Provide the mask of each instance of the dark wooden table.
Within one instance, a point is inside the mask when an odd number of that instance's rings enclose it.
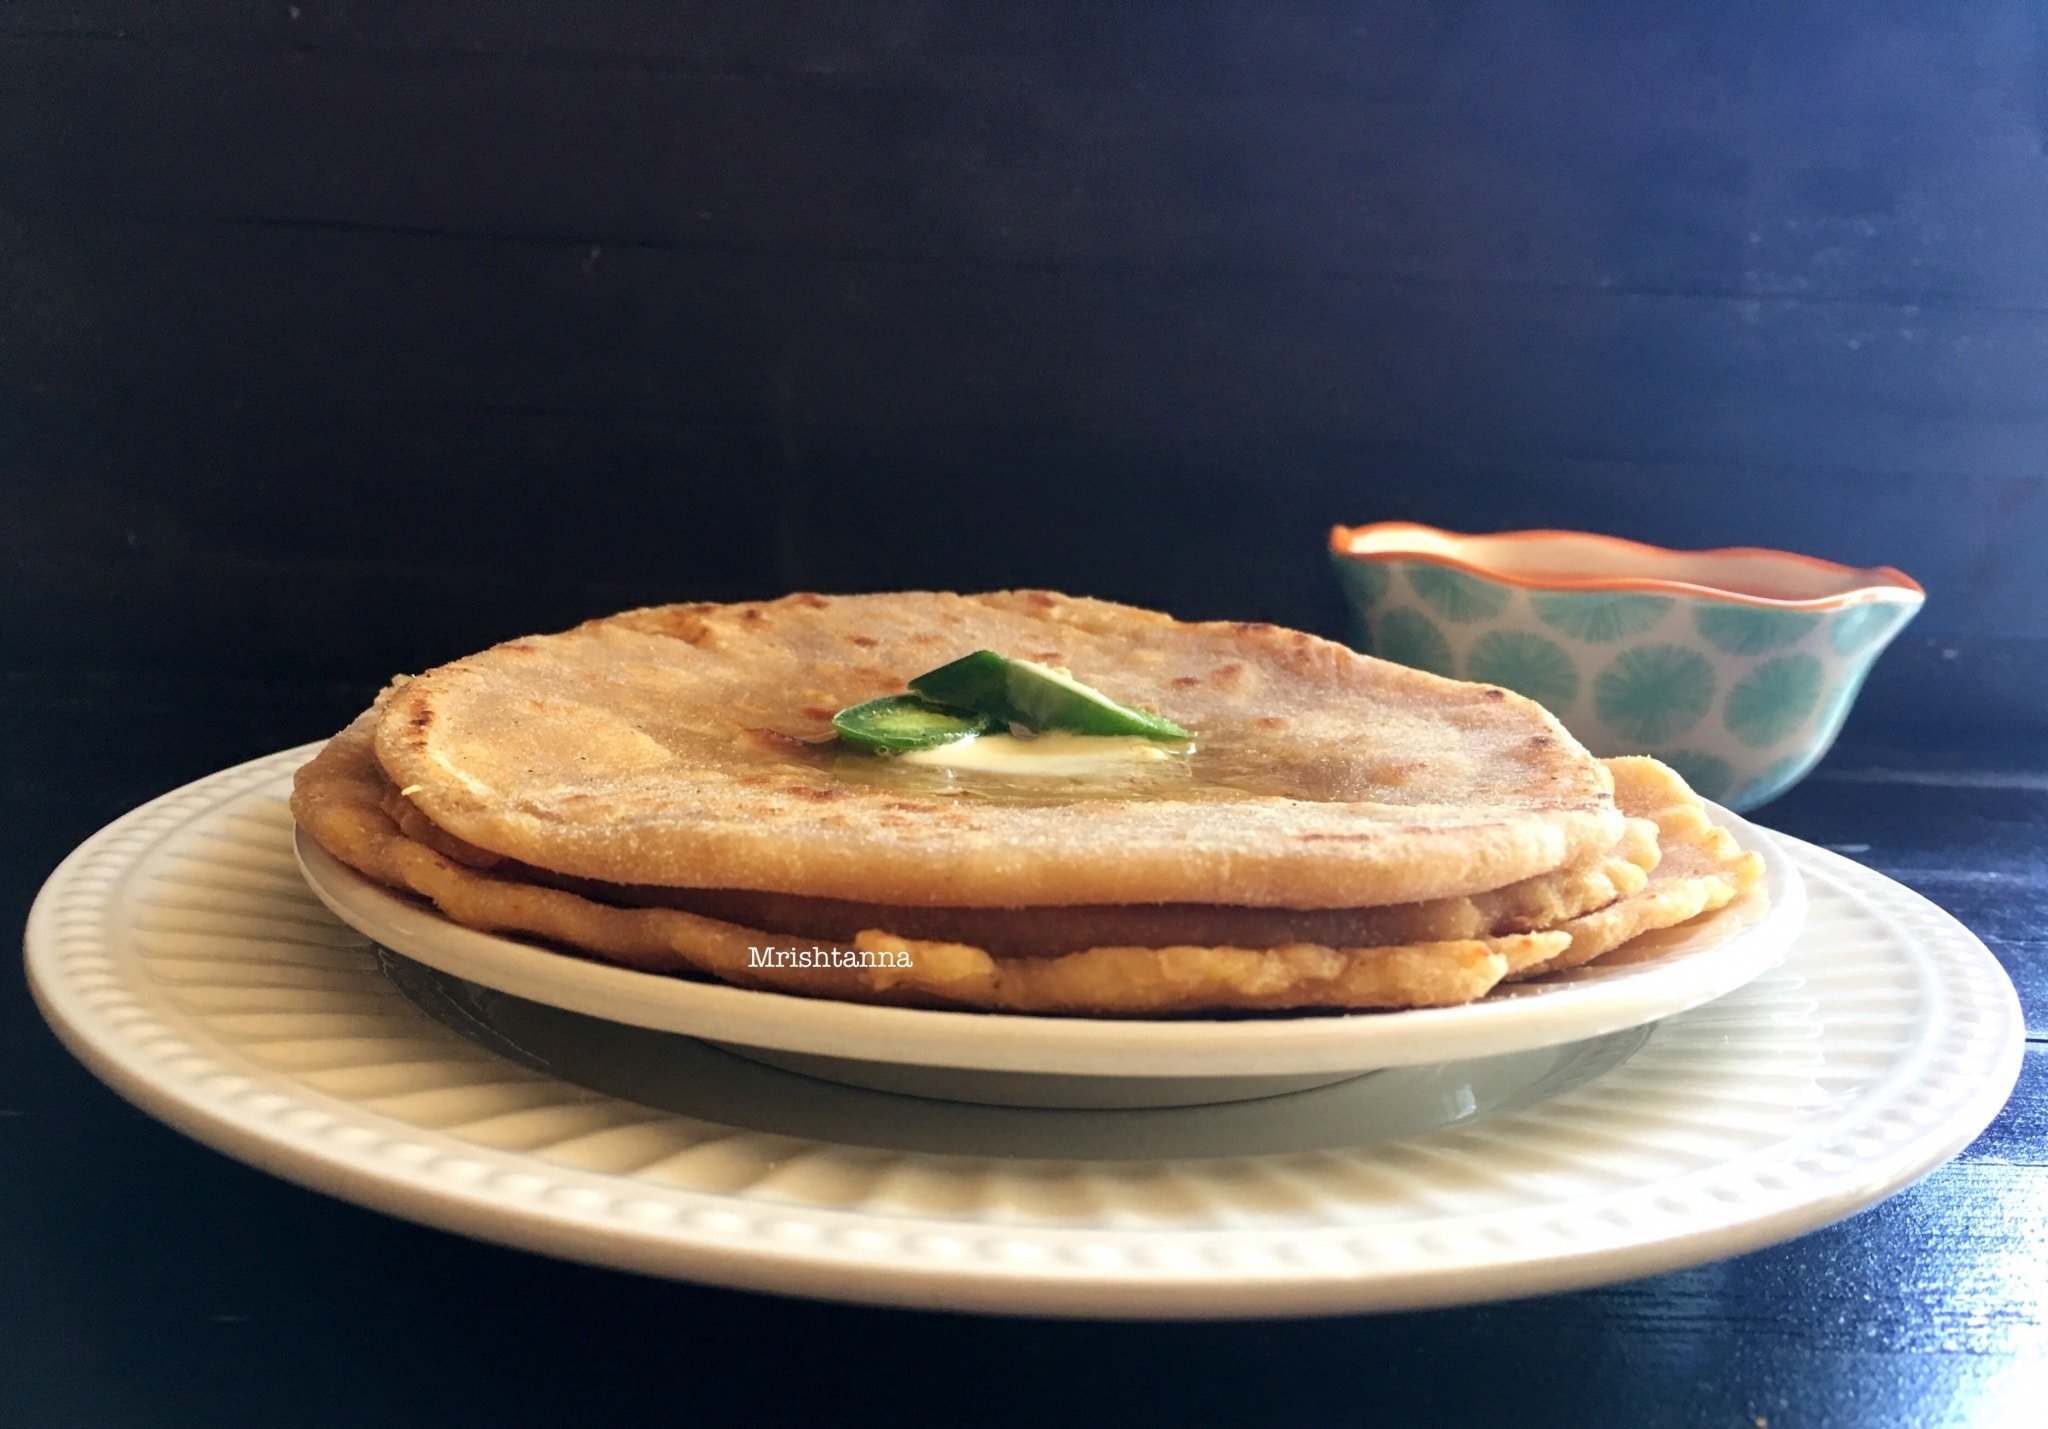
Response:
[[[2037,1423],[2048,1342],[2048,763],[2040,748],[1843,748],[1765,821],[1856,856],[1946,905],[1985,938],[2015,977],[2034,1037],[2015,1097],[1985,1136],[1918,1186],[1837,1226],[1737,1260],[1594,1291],[1475,1309],[1303,1322],[1093,1325],[857,1309],[698,1288],[575,1266],[423,1229],[294,1188],[188,1142],[129,1108],[69,1059],[39,1022],[17,977],[0,994],[0,1423],[23,1426],[572,1425],[619,1422],[904,1423],[1229,1423],[1828,1426]],[[234,761],[329,733],[369,692],[353,688],[129,677],[63,685],[25,678],[10,683],[0,720],[8,817],[0,823],[0,890],[17,925],[42,877],[77,840],[144,798]]]

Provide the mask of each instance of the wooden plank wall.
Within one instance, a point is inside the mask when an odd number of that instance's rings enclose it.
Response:
[[[19,0],[0,16],[0,669],[27,674],[136,667],[363,681],[633,601],[837,589],[1034,583],[1337,632],[1340,610],[1319,549],[1329,523],[1403,516],[1468,528],[1577,524],[1674,544],[1774,543],[1920,575],[1934,599],[1872,683],[1858,729],[2048,728],[2048,60],[2039,8],[2024,3],[1291,0],[1235,5],[1008,0],[207,4]]]

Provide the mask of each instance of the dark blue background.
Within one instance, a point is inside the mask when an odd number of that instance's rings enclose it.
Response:
[[[1572,524],[1681,545],[1757,542],[1909,570],[1933,597],[1869,688],[1850,735],[2048,725],[2048,171],[2042,7],[2019,3],[1155,3],[983,0],[210,5],[23,1],[0,13],[0,668],[29,678],[131,668],[374,682],[503,638],[641,601],[824,589],[1043,584],[1207,614],[1342,628],[1321,548],[1329,524],[1403,516],[1473,529]]]

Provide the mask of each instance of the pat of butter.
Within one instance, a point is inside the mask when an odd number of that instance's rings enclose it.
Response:
[[[1029,777],[1083,778],[1124,773],[1133,768],[1175,757],[1173,748],[1140,736],[1092,736],[1050,731],[1027,739],[999,733],[968,738],[895,756],[900,763],[936,766],[958,771]]]

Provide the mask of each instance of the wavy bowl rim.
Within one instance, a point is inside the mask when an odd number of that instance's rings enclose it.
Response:
[[[1879,603],[1917,606],[1926,600],[1925,588],[1907,574],[1891,566],[1860,568],[1776,548],[1743,546],[1680,550],[1591,531],[1539,528],[1487,533],[1458,532],[1410,521],[1384,521],[1356,526],[1332,525],[1328,545],[1334,558],[1361,561],[1403,560],[1433,565],[1523,589],[1588,592],[1634,592],[1673,595],[1778,609],[1825,611]],[[1541,541],[1561,539],[1590,540],[1653,557],[1764,557],[1865,581],[1856,589],[1818,597],[1781,598],[1687,580],[1647,576],[1562,577],[1543,579],[1503,571],[1478,561],[1414,550],[1365,553],[1354,548],[1359,541],[1376,535],[1400,532],[1424,533],[1456,544],[1479,540]]]

